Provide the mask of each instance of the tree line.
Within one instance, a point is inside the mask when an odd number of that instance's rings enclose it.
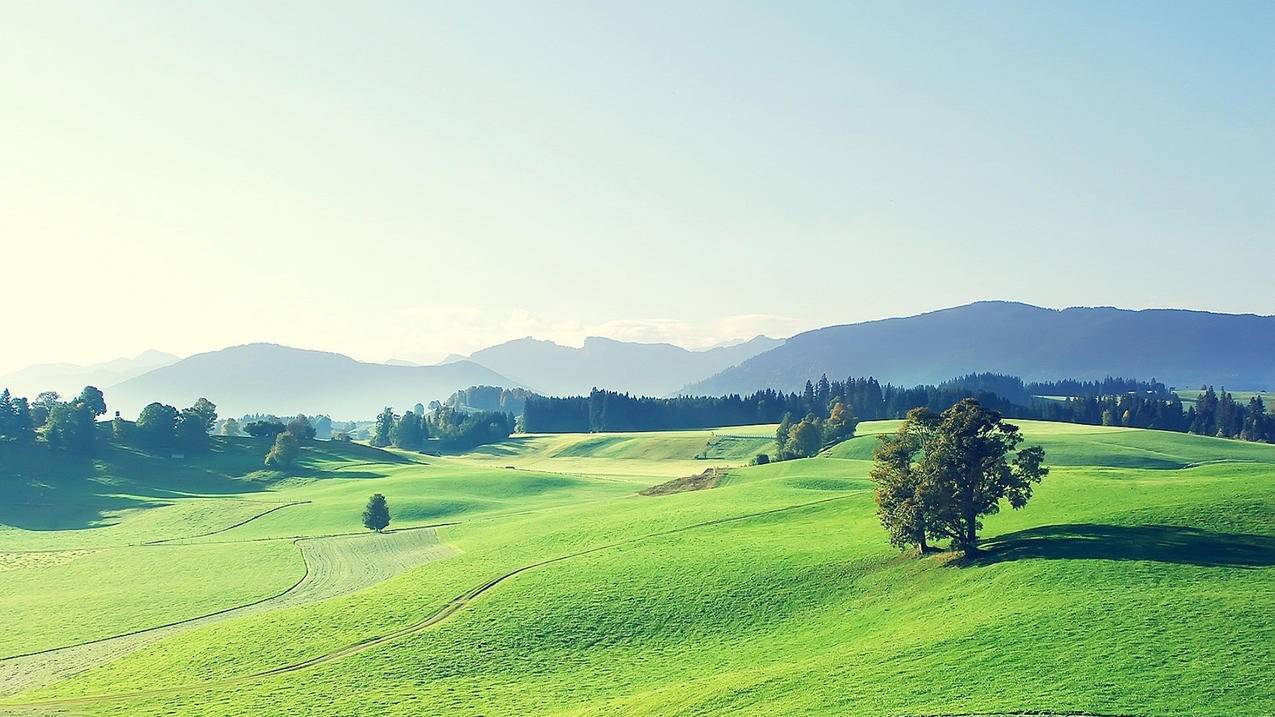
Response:
[[[993,394],[954,386],[922,386],[907,388],[883,385],[873,378],[849,378],[845,382],[831,381],[825,375],[816,382],[807,381],[803,392],[782,393],[769,388],[746,396],[735,394],[720,397],[682,396],[667,398],[642,397],[595,388],[588,396],[568,397],[527,397],[522,420],[526,432],[586,432],[690,429],[781,422],[785,416],[811,416],[826,420],[839,402],[860,421],[902,417],[909,409],[924,406],[939,411],[966,397],[976,397],[992,407],[1005,410],[1014,408],[1011,403]]]
[[[986,408],[1011,418],[1158,429],[1256,441],[1275,442],[1275,414],[1269,413],[1260,395],[1242,404],[1226,391],[1205,387],[1195,402],[1188,406],[1161,382],[1109,377],[1099,381],[1066,380],[1026,384],[1019,378],[998,374],[970,374],[940,384],[906,387],[882,384],[872,377],[830,381],[823,375],[816,381],[807,381],[803,391],[787,393],[767,389],[744,396],[734,394],[718,397],[690,396],[656,398],[596,389],[586,396],[564,397],[527,396],[521,421],[522,430],[539,433],[672,430],[783,422],[785,417],[805,416],[825,421],[838,403],[857,420],[900,419],[918,407],[938,413],[965,399],[975,399]],[[1049,391],[1048,396],[1058,396],[1060,391],[1076,391],[1066,399],[1040,398],[1034,391]],[[996,391],[1004,391],[1019,400],[1012,400]],[[780,442],[780,455],[787,441]]]
[[[502,411],[474,411],[432,402],[430,410],[417,403],[414,410],[406,411],[400,416],[388,406],[377,416],[373,426],[369,443],[377,447],[393,446],[401,449],[420,451],[431,445],[439,450],[464,451],[482,445],[506,440],[515,429],[516,421],[514,414]]]
[[[0,392],[0,438],[25,443],[42,439],[49,447],[74,454],[87,456],[95,453],[104,439],[97,419],[108,411],[102,390],[87,385],[76,397],[66,401],[55,391],[39,393],[34,401],[14,396],[6,389]],[[182,409],[159,403],[151,403],[144,408],[135,422],[124,421],[117,414],[111,423],[111,440],[117,444],[134,445],[155,451],[197,452],[208,448],[209,433],[217,417],[215,404],[201,397],[192,406]]]
[[[32,444],[42,442],[50,448],[81,456],[93,456],[107,442],[141,449],[155,454],[184,455],[209,451],[215,431],[227,436],[241,435],[240,423],[231,417],[219,423],[216,405],[206,398],[199,398],[191,406],[181,409],[159,402],[153,402],[144,407],[135,421],[126,421],[117,414],[109,423],[109,433],[97,419],[108,412],[103,391],[87,385],[76,397],[66,401],[55,391],[39,393],[34,401],[12,395],[8,389],[0,390],[0,440]],[[264,458],[265,466],[283,470],[293,465],[304,441],[316,439],[318,432],[315,426],[332,425],[326,415],[312,419],[304,415],[284,419],[262,415],[242,425],[242,433],[255,438],[271,439],[272,443]]]
[[[476,385],[455,392],[442,404],[463,410],[500,412],[516,415],[523,414],[525,403],[528,397],[535,395],[532,391],[522,388],[507,388],[483,385]]]

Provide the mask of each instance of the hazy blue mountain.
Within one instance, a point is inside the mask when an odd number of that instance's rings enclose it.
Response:
[[[119,358],[106,362],[84,366],[70,363],[53,363],[33,365],[4,376],[0,376],[0,388],[9,388],[12,394],[34,398],[40,391],[53,390],[65,396],[75,395],[86,386],[91,385],[101,388],[118,383],[151,370],[180,361],[178,356],[149,349],[133,358]]]
[[[825,372],[829,377],[870,376],[898,384],[934,383],[973,371],[1003,372],[1031,380],[1069,378],[1094,379],[1114,375],[1160,380],[1172,386],[1195,388],[1204,383],[1235,389],[1275,388],[1275,317],[1167,309],[1129,310],[1106,307],[1057,310],[1010,302],[981,302],[913,316],[822,328],[794,336],[779,347],[753,357],[710,378],[687,386],[686,393],[716,395],[770,387],[794,391]]]
[[[541,393],[551,395],[582,394],[595,387],[655,396],[669,395],[689,382],[708,376],[781,344],[782,340],[759,336],[745,342],[698,351],[693,351],[669,344],[633,343],[598,337],[587,338],[581,348],[567,347],[548,341],[526,338],[514,340],[476,352],[470,359]]]
[[[184,408],[203,395],[216,403],[222,416],[235,416],[251,412],[266,412],[285,415],[301,412],[326,413],[341,419],[371,418],[387,404],[400,412],[416,403],[444,399],[457,389],[477,384],[514,387],[518,384],[474,362],[461,362],[440,366],[396,366],[361,362],[339,354],[260,343],[233,347],[196,355],[104,389],[109,408],[131,416],[153,400]]]

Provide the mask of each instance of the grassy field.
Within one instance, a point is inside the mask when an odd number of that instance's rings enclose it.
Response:
[[[1145,430],[1024,422],[1029,441],[1044,445],[1052,471],[1027,509],[987,519],[988,553],[969,563],[945,554],[919,559],[890,550],[876,521],[867,473],[875,434],[894,430],[894,422],[864,423],[858,437],[817,458],[742,469],[752,454],[769,451],[774,426],[679,432],[521,437],[462,456],[432,458],[327,442],[308,447],[294,476],[258,471],[265,445],[244,439],[218,440],[216,453],[196,461],[174,461],[113,449],[92,463],[49,462],[47,455],[1,455],[0,612],[0,713],[267,715],[430,714],[487,715],[906,715],[1039,713],[1162,716],[1275,714],[1275,518],[1275,447]],[[718,488],[660,496],[638,496],[639,489],[718,466],[732,467]],[[388,497],[396,529],[384,535],[362,535],[358,512],[372,491]]]
[[[1246,403],[1251,400],[1254,396],[1260,396],[1267,405],[1269,411],[1271,402],[1275,395],[1267,391],[1229,391],[1236,401],[1242,403]],[[1202,392],[1199,388],[1195,389],[1179,389],[1175,391],[1184,403],[1193,403]],[[1215,390],[1220,392],[1223,387],[1219,386],[1215,386]]]

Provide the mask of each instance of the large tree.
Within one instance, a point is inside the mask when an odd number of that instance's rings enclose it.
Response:
[[[1043,448],[1034,446],[1015,451],[1023,439],[1017,426],[1005,422],[998,412],[985,408],[976,399],[964,399],[936,417],[928,411],[912,411],[894,437],[885,439],[876,456],[872,475],[878,486],[877,499],[881,519],[895,545],[926,545],[922,538],[951,539],[953,546],[970,554],[976,551],[982,516],[998,513],[1002,499],[1016,509],[1024,507],[1032,495],[1032,487],[1047,474]]]
[[[95,443],[96,433],[93,409],[88,404],[78,401],[70,402],[58,402],[53,405],[42,429],[46,440],[51,446],[84,455],[92,453]]]
[[[874,452],[874,463],[869,475],[875,483],[878,515],[889,536],[891,544],[901,549],[915,544],[923,554],[928,551],[926,509],[922,491],[924,474],[919,464],[925,447],[938,421],[938,416],[925,407],[910,410],[904,422],[894,434],[884,436]]]
[[[136,433],[144,444],[153,449],[160,449],[169,448],[174,444],[176,437],[176,426],[179,414],[175,407],[157,402],[153,402],[142,409],[136,422]]]

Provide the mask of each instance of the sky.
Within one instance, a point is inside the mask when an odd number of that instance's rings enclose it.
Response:
[[[909,314],[984,299],[1018,300],[1045,306],[1177,307],[1275,314],[1275,3],[1054,2],[346,2],[7,2],[0,32],[0,263],[6,294],[0,373],[44,361],[94,362],[153,348],[183,355],[257,340],[336,351],[365,360],[433,361],[527,334],[577,345],[589,334],[702,347],[763,333],[779,337],[819,326]]]

